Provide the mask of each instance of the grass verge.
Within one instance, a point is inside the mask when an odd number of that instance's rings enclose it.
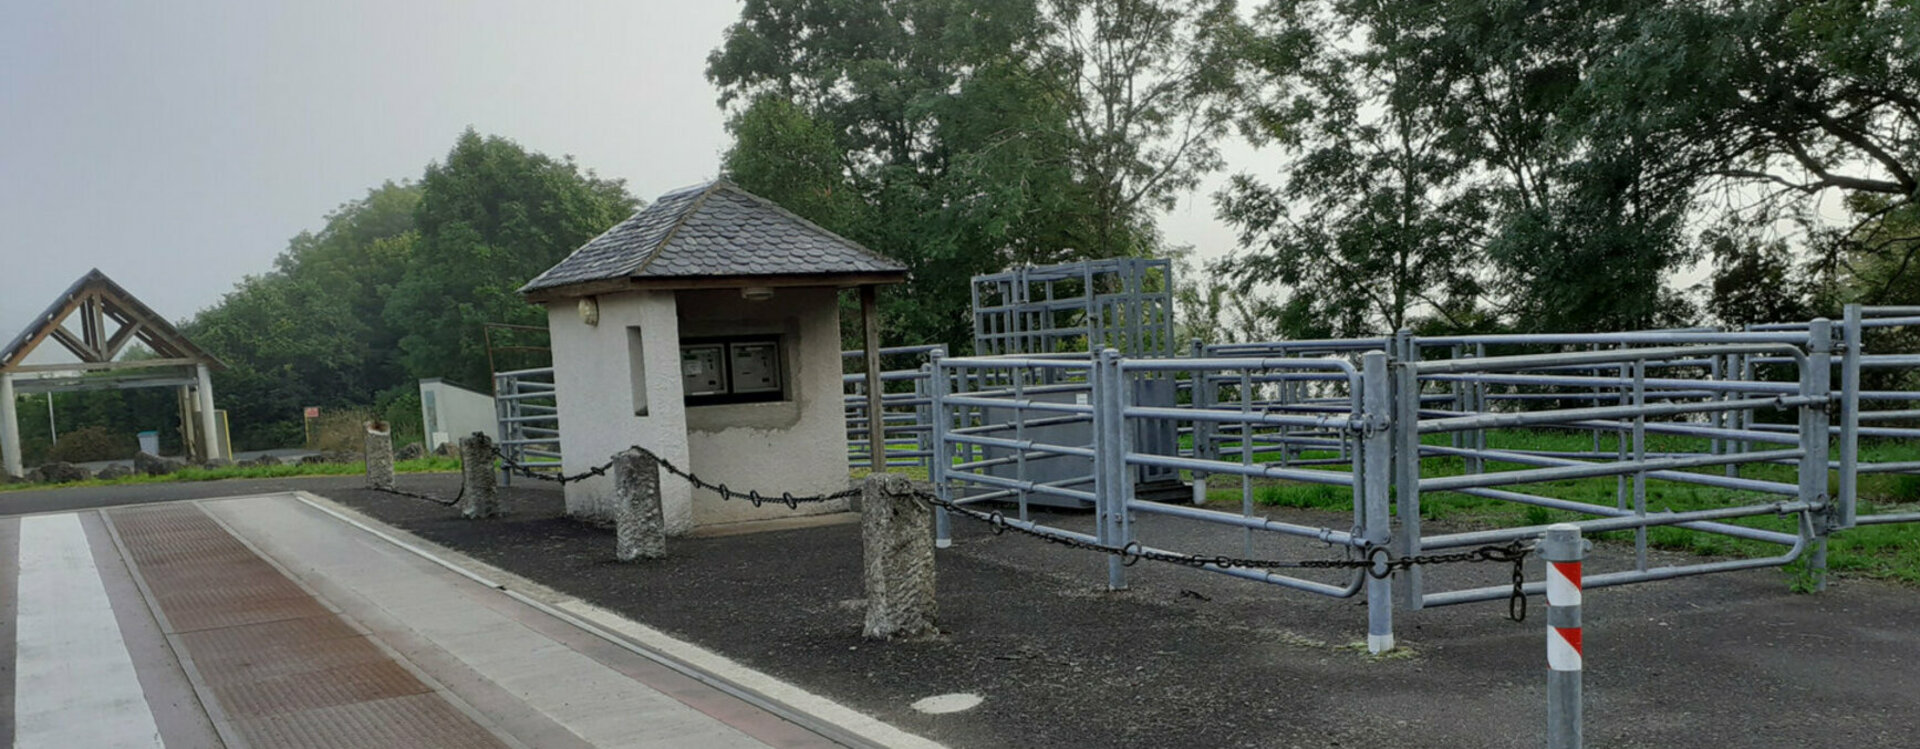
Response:
[[[46,489],[214,481],[232,479],[252,479],[365,474],[364,462],[348,463],[292,464],[273,466],[230,466],[213,468],[189,467],[172,474],[155,476],[137,475],[111,479],[97,479],[59,484],[20,483],[0,485],[0,492]],[[428,456],[423,458],[396,462],[397,473],[426,473],[459,471],[461,462],[455,457]]]
[[[1837,573],[1920,585],[1920,527],[1909,525],[1874,525],[1835,532],[1829,541],[1829,570]],[[1585,514],[1447,492],[1422,494],[1420,508],[1423,519],[1443,519],[1477,527],[1509,527],[1539,525],[1592,517]],[[1234,476],[1215,476],[1209,487],[1209,500],[1237,506],[1246,498],[1265,506],[1351,511],[1353,498],[1347,487],[1302,482],[1255,480],[1243,484]],[[1644,485],[1648,512],[1678,512],[1773,503],[1789,497],[1650,478]],[[1647,530],[1649,546],[1710,556],[1767,556],[1781,553],[1784,547],[1673,527],[1655,527]],[[1612,507],[1633,507],[1632,478],[1603,477],[1505,486],[1500,489]],[[1503,430],[1487,434],[1491,449],[1613,453],[1618,449],[1613,436],[1546,430]],[[1910,512],[1920,507],[1920,476],[1862,474],[1859,483],[1859,513]],[[1920,443],[1892,441],[1862,441],[1862,462],[1920,461]],[[1739,469],[1740,477],[1792,484],[1798,482],[1796,466],[1748,463]],[[1667,435],[1648,435],[1648,452],[1706,452],[1707,440]],[[1770,514],[1727,521],[1738,525],[1792,533],[1797,529],[1797,518]],[[1466,471],[1463,459],[1456,457],[1430,457],[1422,460],[1422,477],[1460,475]],[[1634,531],[1594,534],[1599,539],[1633,542]],[[1487,472],[1524,469],[1529,466],[1488,462]],[[1336,457],[1332,451],[1310,451],[1296,457],[1307,459]],[[1280,462],[1279,452],[1256,453],[1259,462]],[[1427,444],[1449,445],[1449,435],[1428,435]],[[1724,474],[1725,467],[1691,469],[1695,473]],[[1346,465],[1305,467],[1340,472],[1351,470]],[[1797,565],[1786,572],[1795,581],[1806,573]],[[1837,492],[1837,477],[1829,473],[1829,493]]]

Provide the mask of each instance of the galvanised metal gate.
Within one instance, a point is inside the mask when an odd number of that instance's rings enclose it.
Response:
[[[930,452],[930,401],[924,389],[930,373],[925,363],[928,355],[942,347],[926,345],[881,348],[882,366],[898,367],[882,370],[883,398],[883,434],[886,444],[886,466],[925,466]],[[854,467],[871,467],[865,374],[863,370],[848,370],[850,366],[864,361],[864,350],[842,351],[844,402],[850,465]]]
[[[498,449],[503,457],[514,464],[536,470],[557,472],[561,470],[561,449],[556,387],[552,368],[537,368],[496,373],[494,377],[495,405],[498,423]],[[512,472],[502,469],[502,482],[510,485]]]
[[[1866,354],[1859,343],[1862,329],[1920,325],[1920,309],[1852,307],[1840,329],[1827,321],[1743,331],[1699,329],[1592,334],[1385,338],[1219,346],[1183,359],[1128,359],[1111,350],[1073,359],[1029,357],[932,358],[933,480],[944,498],[962,504],[1009,503],[1018,511],[1004,522],[1039,534],[1151,550],[1151,540],[1136,538],[1131,516],[1149,514],[1312,539],[1355,550],[1387,549],[1396,559],[1543,535],[1544,525],[1423,536],[1421,497],[1448,492],[1579,514],[1583,532],[1633,531],[1635,564],[1586,577],[1590,588],[1805,561],[1816,581],[1823,579],[1827,536],[1857,524],[1920,521],[1920,514],[1859,515],[1856,493],[1860,474],[1920,471],[1920,462],[1863,463],[1858,439],[1920,439],[1920,428],[1861,426],[1861,422],[1914,421],[1913,409],[1859,410],[1857,403],[1920,401],[1911,377],[1920,356]],[[1512,585],[1433,589],[1418,566],[1383,575],[1324,580],[1231,566],[1205,565],[1209,571],[1338,598],[1368,592],[1370,649],[1392,647],[1392,611],[1507,598]],[[1348,528],[1304,526],[1254,515],[1252,483],[1263,479],[1322,485],[1351,494],[1354,523]],[[1244,487],[1241,512],[1144,501],[1135,496],[1132,467],[1176,469],[1194,478],[1237,477]],[[1648,530],[1664,526],[1779,546],[1775,555],[1654,567],[1647,560]],[[1061,497],[1093,505],[1095,534],[1042,525],[1028,510],[1035,496]],[[1670,511],[1648,507],[1649,484],[1726,490],[1736,501],[1705,509]],[[1193,397],[1175,406],[1137,404],[1130,379],[1184,374]],[[1592,433],[1591,447],[1574,450],[1489,444],[1512,429]],[[1612,504],[1554,495],[1541,483],[1609,477],[1616,481]],[[1129,426],[1146,420],[1177,423],[1187,445],[1142,445]],[[1859,388],[1860,370],[1905,371],[1904,388],[1870,391]],[[1073,460],[1080,474],[1036,480],[1030,465]],[[1084,388],[1084,401],[1035,397],[1035,392],[1063,385]],[[1792,529],[1757,528],[1734,521],[1776,515],[1792,518]],[[1109,561],[1108,586],[1126,587],[1125,567],[1117,555]],[[1694,446],[1656,451],[1649,435]],[[1074,422],[1086,429],[1050,433],[1039,427]],[[1828,497],[1828,474],[1839,470],[1839,490]],[[1522,589],[1537,596],[1545,583],[1532,580]],[[943,512],[938,539],[950,539]]]

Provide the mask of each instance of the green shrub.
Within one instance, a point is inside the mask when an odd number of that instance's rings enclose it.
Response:
[[[322,410],[322,415],[314,421],[309,448],[323,452],[343,452],[361,454],[365,448],[366,422],[374,416],[365,408],[334,408]]]
[[[76,463],[132,458],[139,448],[136,435],[98,426],[90,426],[62,433],[47,453],[50,460]]]

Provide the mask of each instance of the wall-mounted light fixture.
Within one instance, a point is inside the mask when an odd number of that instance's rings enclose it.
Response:
[[[588,326],[596,326],[599,321],[600,314],[597,302],[594,297],[583,297],[578,300],[577,310],[581,321]]]
[[[774,290],[769,287],[754,286],[742,288],[741,295],[743,299],[751,301],[764,301],[772,299],[775,294]]]

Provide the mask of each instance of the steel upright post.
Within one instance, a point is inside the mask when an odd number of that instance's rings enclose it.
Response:
[[[1421,392],[1411,338],[1403,334],[1401,347],[1403,356],[1390,366],[1394,381],[1393,394],[1392,451],[1395,455],[1392,496],[1397,509],[1398,532],[1393,535],[1395,554],[1404,557],[1421,555],[1421,519],[1419,482],[1421,473],[1421,443],[1418,427],[1421,399]],[[1401,572],[1403,584],[1398,590],[1400,605],[1410,610],[1420,610],[1424,591],[1422,569],[1416,566]],[[1387,516],[1381,515],[1383,524]]]
[[[919,367],[920,378],[913,380],[914,398],[918,403],[915,407],[915,418],[916,426],[923,426],[930,422],[931,408],[926,402],[930,395],[927,386],[931,371],[929,365],[923,364]],[[930,451],[928,430],[916,429],[915,434],[916,452],[922,454],[914,461],[923,466],[931,466],[927,453]]]
[[[951,502],[950,490],[946,475],[953,465],[947,450],[946,434],[952,419],[946,400],[949,390],[948,373],[941,365],[945,354],[943,349],[935,349],[928,353],[930,376],[928,384],[931,402],[929,476],[937,497]],[[950,515],[944,507],[937,507],[935,511],[935,548],[948,548],[952,545]]]
[[[1802,395],[1821,398],[1823,403],[1801,407],[1801,447],[1805,452],[1800,463],[1800,492],[1802,501],[1824,503],[1828,501],[1829,449],[1830,444],[1827,399],[1830,394],[1832,335],[1830,320],[1819,318],[1812,321],[1809,327],[1809,354],[1806,369],[1802,374]],[[1827,537],[1832,525],[1831,506],[1826,512],[1815,513],[1813,527],[1815,539],[1808,568],[1816,590],[1824,590],[1826,586]]]
[[[1190,395],[1194,408],[1204,410],[1212,408],[1212,389],[1209,383],[1210,372],[1197,369],[1190,373]],[[1193,457],[1200,460],[1216,459],[1213,453],[1213,422],[1197,420],[1193,422]],[[1192,500],[1194,505],[1204,505],[1207,500],[1209,474],[1195,470],[1192,474]],[[1205,356],[1204,343],[1194,338],[1191,342],[1191,356],[1197,359]]]
[[[1104,348],[1093,354],[1092,393],[1090,400],[1094,405],[1095,485],[1098,541],[1109,546],[1124,546],[1128,543],[1126,523],[1127,502],[1131,492],[1130,472],[1126,465],[1124,399],[1121,394],[1125,384],[1119,369],[1120,357],[1118,350]],[[1127,588],[1124,560],[1117,554],[1108,557],[1108,590],[1123,590]]]
[[[1363,407],[1366,428],[1359,457],[1363,462],[1363,535],[1370,548],[1384,547],[1390,539],[1389,495],[1395,445],[1392,438],[1393,402],[1387,355],[1379,351],[1370,351],[1363,355]],[[1371,569],[1366,582],[1369,624],[1367,641],[1369,652],[1377,654],[1394,648],[1392,583],[1389,575],[1374,575]]]
[[[1637,517],[1644,518],[1647,513],[1647,471],[1642,468],[1635,471],[1632,476],[1633,510]],[[1646,460],[1646,415],[1638,412],[1632,420],[1632,442],[1633,460],[1643,464]],[[1646,363],[1643,358],[1632,363],[1633,380],[1632,385],[1633,403],[1636,408],[1644,408],[1646,404]],[[1635,528],[1635,549],[1636,569],[1643,572],[1648,569],[1648,529],[1645,525]]]
[[[1541,547],[1541,556],[1546,561],[1548,692],[1548,749],[1580,749],[1583,741],[1582,721],[1583,705],[1582,683],[1583,661],[1582,628],[1582,564],[1585,548],[1579,527],[1568,522],[1549,526]]]
[[[1864,354],[1862,340],[1862,310],[1860,304],[1847,304],[1844,309],[1843,327],[1844,347],[1842,354],[1842,397],[1838,491],[1838,509],[1833,527],[1838,530],[1854,527],[1857,511],[1857,480],[1861,358]]]
[[[1472,385],[1473,399],[1473,409],[1476,414],[1491,412],[1487,395],[1487,384],[1475,381]],[[1473,447],[1483,453],[1488,449],[1487,430],[1478,428],[1471,431]],[[1485,472],[1485,457],[1476,455],[1472,460],[1474,473]],[[1476,343],[1474,357],[1483,359],[1487,357],[1487,348],[1485,343]]]

